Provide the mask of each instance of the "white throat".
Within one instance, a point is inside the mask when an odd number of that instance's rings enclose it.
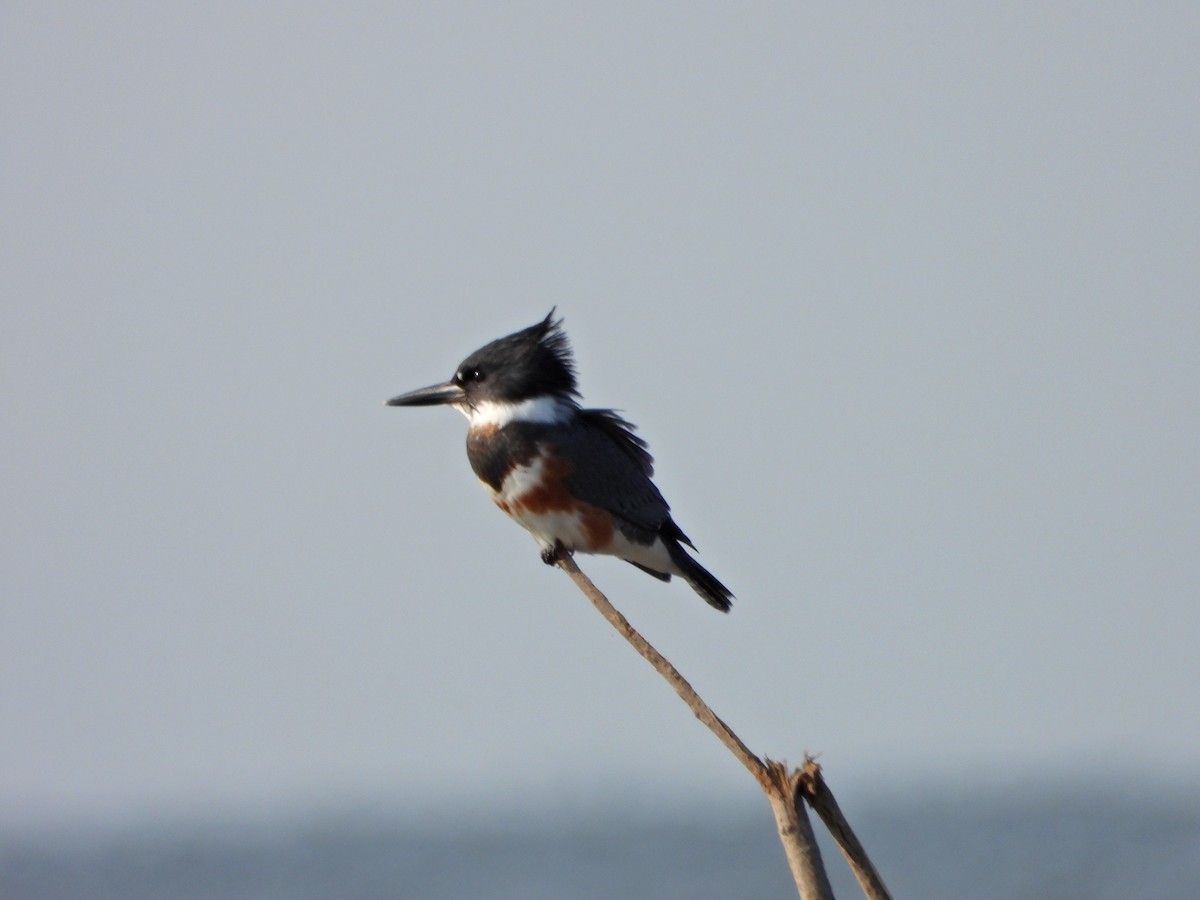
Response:
[[[472,407],[463,404],[458,407],[469,420],[471,428],[486,427],[501,428],[513,422],[527,422],[545,424],[553,424],[568,421],[574,409],[570,403],[554,396],[543,396],[517,402],[495,401],[484,401]]]

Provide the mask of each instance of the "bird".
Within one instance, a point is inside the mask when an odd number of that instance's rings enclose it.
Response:
[[[445,405],[458,409],[469,421],[466,444],[469,463],[497,507],[527,529],[541,547],[541,559],[554,566],[562,554],[578,552],[616,556],[664,582],[679,575],[712,607],[728,613],[733,597],[731,591],[692,557],[684,547],[696,548],[671,517],[670,507],[653,482],[653,459],[646,443],[614,409],[582,409],[573,356],[561,319],[553,308],[541,322],[488,343],[465,358],[449,381],[401,394],[386,401],[387,406],[406,407]]]

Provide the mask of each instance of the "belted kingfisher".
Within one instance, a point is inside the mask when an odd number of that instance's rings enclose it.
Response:
[[[467,453],[473,471],[489,491],[495,504],[529,531],[541,546],[543,562],[554,565],[561,551],[614,555],[665,582],[678,574],[715,609],[728,612],[733,594],[687,553],[682,544],[695,548],[671,517],[668,505],[652,481],[653,459],[644,440],[634,435],[634,426],[609,409],[581,409],[575,371],[567,338],[553,308],[542,322],[489,343],[465,358],[449,381],[388,399],[388,406],[451,405],[468,417]]]

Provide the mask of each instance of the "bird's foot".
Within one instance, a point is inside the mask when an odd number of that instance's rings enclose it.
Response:
[[[544,547],[541,552],[541,558],[544,563],[551,566],[556,565],[561,558],[565,555],[569,555],[570,551],[565,547],[561,541],[556,541],[554,546]]]

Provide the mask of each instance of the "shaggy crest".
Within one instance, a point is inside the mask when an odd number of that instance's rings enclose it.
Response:
[[[563,331],[561,318],[556,320],[554,308],[541,322],[490,343],[471,354],[459,365],[455,378],[457,382],[488,382],[489,391],[496,400],[519,401],[539,396],[554,395],[566,400],[578,396],[576,376],[567,334]]]

